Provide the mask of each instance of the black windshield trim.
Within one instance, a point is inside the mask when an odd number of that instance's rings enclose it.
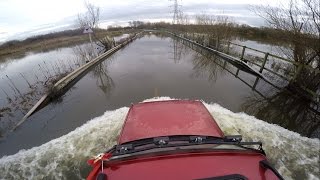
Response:
[[[209,144],[216,145],[237,145],[243,148],[246,148],[242,146],[249,145],[259,145],[262,143],[258,142],[245,142],[235,143],[231,142],[213,141],[207,141],[207,142],[199,144],[187,143],[170,144],[163,146],[153,146],[139,149],[127,151],[128,152],[119,152],[115,151],[114,154],[115,155],[119,155],[130,154],[145,151],[158,148],[162,148],[179,147],[184,147],[188,146],[203,145]],[[250,147],[249,149],[251,149]],[[248,147],[247,148],[248,150]]]
[[[261,142],[240,142],[241,140],[230,141],[230,138],[220,137],[206,136],[186,135],[176,135],[172,136],[163,136],[151,138],[142,139],[128,142],[118,145],[117,145],[107,152],[109,152],[116,156],[127,154],[137,153],[139,152],[146,151],[158,148],[163,148],[182,147],[198,145],[205,145],[209,144],[216,145],[236,145],[243,148],[250,150],[255,150],[265,155],[264,151],[263,151]],[[258,145],[259,147],[258,149],[246,147],[244,146],[250,146],[253,145]],[[151,146],[142,147],[146,145],[150,145]]]
[[[238,174],[232,174],[228,175],[215,177],[204,178],[198,179],[195,180],[248,180],[248,178],[242,175]]]
[[[131,144],[140,145],[144,145],[153,143],[155,138],[166,138],[168,137],[170,141],[187,141],[191,138],[190,137],[198,136],[196,137],[204,137],[208,139],[212,139],[219,140],[217,139],[223,140],[223,137],[208,136],[200,135],[174,135],[170,136],[164,136],[154,137],[142,139],[126,142],[119,145]]]
[[[104,161],[105,164],[108,165],[116,164],[122,162],[129,160],[134,160],[142,158],[147,158],[152,157],[169,155],[174,154],[192,154],[205,153],[202,155],[206,155],[206,153],[222,152],[227,153],[254,153],[261,154],[261,152],[257,150],[253,149],[242,149],[244,150],[238,149],[223,149],[225,148],[218,149],[206,148],[203,148],[199,149],[183,149],[167,150],[155,152],[149,152],[142,154],[125,154],[111,157],[110,159]]]

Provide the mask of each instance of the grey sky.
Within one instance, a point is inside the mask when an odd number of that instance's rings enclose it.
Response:
[[[0,42],[13,39],[21,39],[30,36],[49,32],[62,30],[74,27],[76,16],[77,14],[85,11],[84,5],[84,1],[80,0],[0,0]],[[90,0],[90,2],[101,8],[101,25],[105,27],[108,25],[123,25],[131,20],[148,20],[150,21],[165,20],[169,21],[171,17],[171,8],[169,7],[172,2],[165,0],[94,0]],[[196,0],[180,0],[184,13],[192,15],[197,13],[220,14],[221,13],[232,16],[236,22],[257,26],[263,25],[263,21],[248,10],[248,4],[260,4],[264,1],[254,0]]]

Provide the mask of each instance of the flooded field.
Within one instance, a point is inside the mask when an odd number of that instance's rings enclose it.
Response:
[[[23,58],[13,59],[8,58],[0,61],[0,112],[0,130],[2,137],[6,134],[8,130],[12,129],[16,122],[23,117],[42,96],[48,91],[49,91],[53,84],[76,68],[85,63],[85,60],[78,57],[78,49],[81,49],[81,46],[75,46],[77,47],[63,48],[47,52],[37,53],[31,53]],[[82,47],[87,47],[85,43]]]
[[[157,36],[149,34],[133,42],[104,61],[94,68],[61,97],[30,117],[24,124],[15,131],[8,134],[0,140],[0,156],[16,154],[16,155],[0,158],[0,171],[6,173],[5,177],[13,177],[22,178],[26,176],[27,169],[20,170],[16,169],[15,160],[21,156],[28,158],[17,162],[27,167],[31,162],[35,169],[35,178],[45,178],[44,172],[39,166],[44,166],[48,172],[48,177],[55,178],[61,178],[61,174],[65,177],[84,178],[89,168],[85,165],[84,159],[110,146],[114,143],[126,112],[131,103],[137,103],[155,97],[163,96],[180,99],[195,99],[204,100],[213,116],[218,116],[223,127],[229,132],[231,125],[222,120],[237,114],[243,123],[258,122],[247,126],[238,122],[238,132],[248,138],[252,135],[252,139],[264,138],[262,142],[278,144],[274,140],[275,136],[271,136],[273,129],[277,131],[276,135],[280,143],[289,144],[294,137],[298,144],[294,144],[290,148],[301,148],[292,154],[287,154],[289,160],[284,159],[277,161],[281,153],[290,147],[283,145],[275,153],[270,144],[267,152],[274,153],[273,162],[280,171],[288,177],[307,178],[315,176],[317,169],[313,166],[317,164],[319,145],[319,140],[302,137],[320,138],[319,112],[310,107],[310,102],[294,95],[285,89],[279,89],[259,78],[232,64],[227,61],[200,49],[177,41],[169,37]],[[21,72],[28,81],[35,80],[34,73],[38,76],[47,74],[37,64],[48,64],[49,69],[56,59],[62,60],[67,68],[71,62],[69,69],[77,68],[76,57],[72,48],[65,48],[55,51],[38,54],[32,54],[20,60],[11,61],[12,65],[1,66],[0,86],[7,92],[12,92],[9,97],[14,94],[13,85],[7,83],[6,74],[12,79]],[[14,122],[23,116],[24,111],[17,111],[7,118],[8,122]],[[22,77],[20,82],[14,82],[19,89],[28,88],[28,84]],[[64,168],[57,168],[55,163],[74,166],[75,168],[71,173]],[[305,170],[295,167],[296,163],[306,163],[308,168]],[[5,93],[1,93],[0,106],[7,102]],[[298,161],[297,153],[306,157],[306,162]],[[11,127],[7,122],[0,126],[3,131]],[[259,135],[258,131],[269,132],[269,136]],[[55,160],[51,162],[44,154],[49,154]],[[75,164],[71,161],[73,156],[79,161]],[[310,151],[300,147],[305,143]],[[36,151],[40,153],[36,159],[33,154]],[[13,176],[10,171],[14,172],[18,171],[17,176]],[[244,112],[257,118],[246,115],[236,112]],[[57,153],[65,151],[65,153],[55,157]],[[17,153],[20,149],[31,149]],[[94,132],[102,130],[105,134]],[[60,173],[53,172],[56,167]],[[60,150],[55,146],[65,147]],[[290,165],[281,167],[283,163]],[[5,121],[2,116],[0,123]],[[61,156],[67,157],[64,161]],[[50,151],[52,147],[56,152]],[[106,122],[102,122],[104,117]]]

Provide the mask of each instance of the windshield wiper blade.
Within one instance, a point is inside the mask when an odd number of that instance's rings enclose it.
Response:
[[[258,150],[264,153],[262,147],[262,142],[241,142],[242,137],[238,135],[234,136],[226,136],[223,138],[220,137],[204,136],[184,135],[182,136],[166,136],[151,138],[143,139],[126,143],[125,144],[117,145],[115,149],[112,153],[115,155],[121,155],[135,153],[149,150],[159,148],[182,147],[198,145],[214,144],[217,145],[236,145],[240,146],[255,145],[259,145]],[[245,148],[250,149],[252,148],[242,147]]]
[[[267,160],[262,160],[259,162],[260,166],[261,166],[267,169],[270,169],[280,180],[284,180],[284,179],[280,174],[275,168],[271,166]]]
[[[219,137],[210,136],[186,135],[174,135],[172,136],[163,136],[150,138],[142,139],[137,140],[128,142],[121,144],[122,145],[129,144],[133,144],[134,147],[147,145],[152,144],[159,145],[163,144],[162,145],[168,144],[170,141],[171,143],[174,142],[183,141],[188,142],[192,142],[195,140],[205,139],[209,140],[223,140],[223,138]]]

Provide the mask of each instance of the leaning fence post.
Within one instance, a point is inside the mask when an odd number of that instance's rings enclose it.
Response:
[[[205,35],[202,36],[202,41],[201,41],[203,46],[205,46]]]
[[[259,71],[261,74],[262,72],[267,61],[267,60],[269,53],[266,53],[264,59],[264,60]]]
[[[237,69],[236,74],[235,76],[238,77],[239,71],[239,69]]]
[[[244,58],[244,57],[246,46],[243,46],[242,55],[241,53],[241,58],[239,59],[243,60]]]
[[[216,50],[219,50],[219,39],[217,37],[216,42]]]
[[[301,62],[298,66],[298,67],[294,75],[293,80],[294,81],[295,81],[302,70],[303,69],[303,65]]]
[[[258,76],[255,81],[253,87],[252,85],[252,90],[255,90],[256,86],[258,83],[260,78]]]

